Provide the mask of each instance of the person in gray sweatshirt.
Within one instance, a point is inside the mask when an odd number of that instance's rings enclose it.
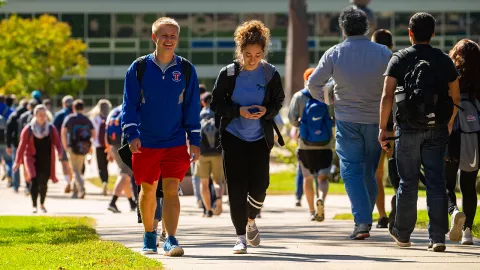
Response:
[[[317,67],[307,82],[307,87],[314,99],[325,101],[324,86],[331,77],[334,81],[334,105],[336,124],[336,149],[340,162],[340,170],[351,205],[352,213],[354,217],[355,225],[353,232],[349,237],[353,240],[361,240],[369,237],[372,223],[372,215],[378,191],[375,175],[380,156],[381,150],[376,140],[378,134],[379,108],[385,71],[392,53],[387,47],[370,41],[367,36],[369,24],[366,14],[359,9],[349,7],[342,11],[339,18],[339,24],[342,29],[345,40],[329,49],[321,58]]]

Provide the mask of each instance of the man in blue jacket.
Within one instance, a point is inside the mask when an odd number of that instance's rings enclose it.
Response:
[[[183,73],[184,65],[192,65],[185,59],[176,55],[174,51],[178,43],[180,27],[174,19],[163,17],[152,24],[152,39],[156,45],[155,52],[134,62],[128,70],[125,79],[124,100],[122,110],[122,128],[132,153],[132,168],[136,183],[141,186],[139,205],[145,231],[143,252],[148,255],[157,253],[155,232],[153,227],[154,215],[156,207],[156,189],[158,184],[157,180],[162,176],[162,187],[164,195],[163,216],[164,222],[168,236],[164,244],[165,256],[182,256],[184,252],[175,237],[180,211],[180,204],[178,194],[178,187],[189,167],[189,163],[198,160],[200,153],[200,103],[198,81],[195,69],[191,66],[189,76]],[[185,134],[187,134],[190,146],[189,154]]]

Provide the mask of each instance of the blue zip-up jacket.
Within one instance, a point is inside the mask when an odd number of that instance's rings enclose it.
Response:
[[[200,146],[201,139],[200,130],[200,98],[197,74],[192,65],[189,84],[187,88],[185,77],[182,73],[181,62],[180,58],[175,55],[175,60],[163,71],[157,63],[152,53],[146,57],[146,69],[140,86],[137,79],[135,62],[130,66],[126,74],[124,86],[124,98],[122,108],[122,129],[128,142],[140,137],[142,147],[151,148],[170,148],[186,144],[186,132],[191,145]]]

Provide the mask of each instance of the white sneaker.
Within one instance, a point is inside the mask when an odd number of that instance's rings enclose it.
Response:
[[[233,253],[236,254],[246,254],[247,252],[247,248],[246,239],[244,235],[240,236],[238,236],[237,241],[233,249]]]
[[[464,213],[457,210],[454,210],[454,211],[451,216],[451,223],[449,235],[449,239],[454,242],[460,242],[462,238],[462,229],[465,222],[466,217]]]
[[[473,238],[472,234],[471,229],[467,227],[463,232],[463,234],[461,242],[462,245],[473,245]]]

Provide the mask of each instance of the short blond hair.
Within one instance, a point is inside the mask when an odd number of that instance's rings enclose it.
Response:
[[[178,31],[179,34],[180,32],[180,27],[177,21],[176,22],[173,18],[167,17],[162,17],[158,19],[152,24],[152,33],[156,34],[155,33],[159,30],[157,29],[162,25],[172,25],[177,27]]]

